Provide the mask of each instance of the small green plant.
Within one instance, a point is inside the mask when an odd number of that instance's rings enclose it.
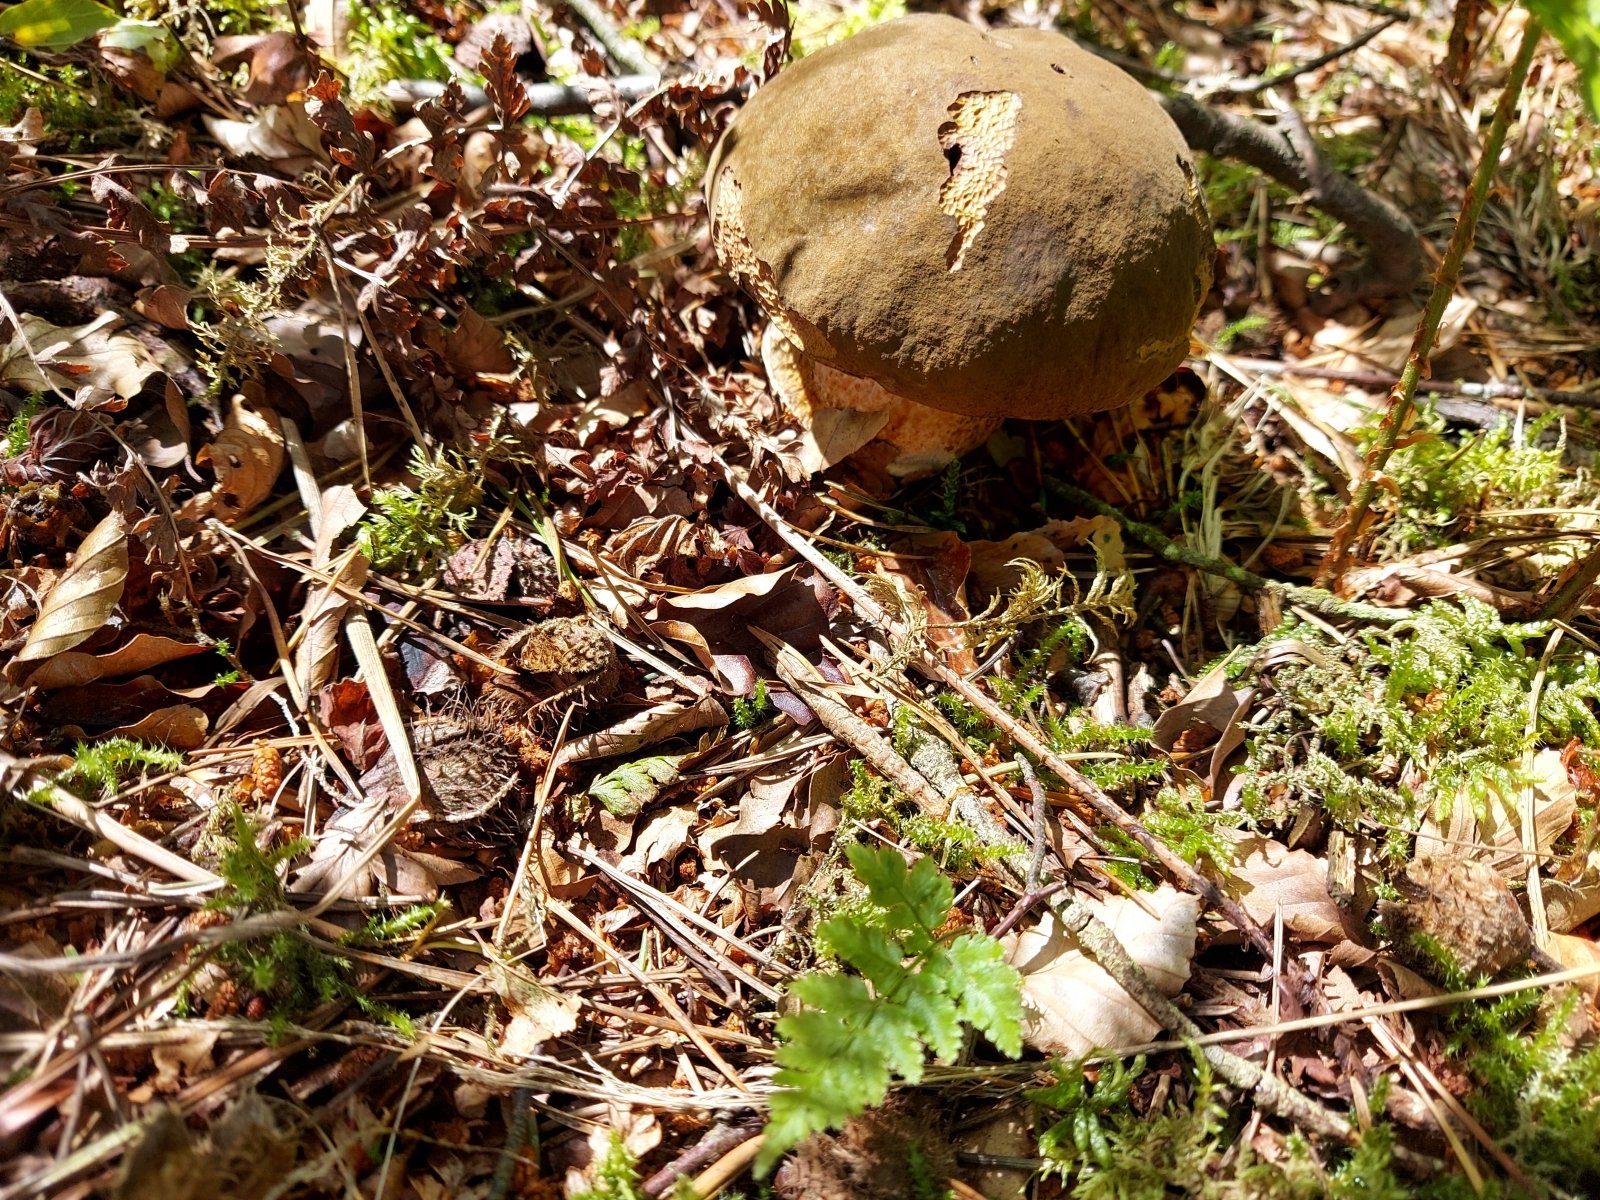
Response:
[[[627,1148],[620,1136],[614,1133],[606,1153],[596,1167],[592,1186],[575,1194],[572,1200],[645,1200],[639,1181],[637,1159]]]
[[[1560,419],[1555,411],[1533,421],[1519,432],[1503,421],[1493,429],[1457,439],[1446,434],[1444,421],[1428,405],[1419,406],[1415,430],[1389,460],[1385,473],[1393,483],[1395,510],[1382,535],[1381,557],[1401,557],[1418,549],[1453,542],[1464,524],[1497,507],[1523,508],[1560,505],[1584,480],[1563,479],[1564,436],[1549,446],[1541,446],[1542,436]],[[1382,436],[1376,423],[1356,431],[1364,453]]]
[[[410,470],[417,480],[415,488],[404,483],[377,490],[372,497],[373,512],[364,520],[357,534],[358,545],[376,568],[387,569],[403,564],[425,564],[448,554],[464,535],[483,493],[481,479],[459,455],[443,449],[434,457],[418,446],[413,448]]]
[[[336,1001],[350,1002],[369,1016],[390,1025],[408,1038],[416,1035],[411,1019],[366,995],[356,984],[348,961],[312,945],[293,930],[282,930],[265,936],[221,942],[213,952],[213,960],[227,968],[244,986],[268,1002],[271,1023],[282,1030],[299,1015],[320,1004]],[[287,904],[280,873],[287,863],[310,848],[306,839],[293,839],[265,849],[259,842],[257,826],[236,804],[218,814],[223,833],[223,848],[216,867],[226,886],[207,903],[207,908],[243,917],[253,912],[282,910]],[[404,923],[415,923],[424,919],[416,913],[399,918]],[[180,1010],[187,1010],[188,994],[180,996]]]
[[[757,680],[749,697],[737,696],[732,699],[732,713],[735,726],[741,730],[751,730],[764,721],[769,713],[773,711],[764,680]]]
[[[962,1049],[964,1025],[975,1028],[1013,1059],[1021,1052],[1021,977],[1005,960],[1001,944],[981,933],[941,935],[954,899],[952,886],[926,857],[909,870],[899,851],[857,845],[847,850],[852,867],[866,887],[869,902],[822,923],[817,934],[818,948],[850,970],[808,973],[794,982],[789,994],[807,1007],[778,1021],[777,1084],[757,1171],[765,1175],[785,1152],[815,1132],[837,1126],[884,1100],[893,1078],[915,1085],[922,1077],[926,1053],[952,1060]]]
[[[1338,645],[1312,629],[1301,628],[1299,636],[1312,653],[1276,669],[1251,724],[1245,802],[1258,819],[1301,803],[1316,803],[1347,827],[1363,821],[1407,828],[1426,802],[1450,803],[1458,793],[1480,804],[1491,787],[1503,790],[1521,785],[1518,765],[1523,751],[1542,745],[1562,745],[1574,737],[1592,744],[1600,735],[1592,706],[1600,699],[1600,658],[1587,649],[1563,647],[1541,666],[1541,656],[1531,645],[1550,633],[1548,624],[1510,624],[1484,603],[1465,597],[1453,602],[1435,601],[1388,630],[1368,632],[1362,642]],[[1528,699],[1542,670],[1538,708],[1530,734]],[[1414,777],[1425,781],[1420,791],[1408,784]]]
[[[4,436],[4,457],[14,458],[22,454],[29,444],[29,431],[32,420],[40,412],[44,405],[44,397],[42,393],[33,393],[26,397],[17,414],[8,422]]]
[[[428,26],[404,6],[379,0],[367,0],[350,5],[349,57],[344,65],[349,77],[349,93],[354,103],[381,102],[384,85],[395,79],[439,81],[449,79],[451,54],[447,46]]]
[[[850,762],[852,785],[841,798],[841,811],[848,820],[862,824],[880,821],[907,844],[928,855],[943,869],[958,874],[965,874],[977,863],[990,857],[993,852],[979,845],[975,831],[962,822],[941,820],[911,809],[910,803],[898,787],[875,773],[861,759]]]
[[[1060,1112],[1063,1117],[1039,1136],[1039,1154],[1051,1164],[1046,1170],[1065,1175],[1074,1162],[1091,1162],[1106,1170],[1114,1164],[1105,1122],[1108,1117],[1126,1110],[1132,1085],[1143,1072],[1147,1059],[1141,1055],[1129,1063],[1118,1059],[1106,1065],[1092,1085],[1081,1061],[1053,1063],[1058,1082],[1048,1088],[1029,1091],[1028,1098],[1037,1104]]]
[[[152,770],[163,773],[177,772],[182,766],[182,754],[122,737],[115,737],[92,743],[79,743],[75,749],[72,763],[58,776],[58,781],[85,798],[109,799],[114,795],[123,777],[134,770]]]
[[[1072,1196],[1086,1200],[1166,1200],[1173,1195],[1208,1200],[1272,1197],[1284,1200],[1411,1200],[1422,1193],[1416,1184],[1399,1176],[1393,1167],[1390,1130],[1381,1124],[1366,1132],[1361,1143],[1331,1166],[1315,1160],[1299,1137],[1290,1138],[1281,1162],[1259,1162],[1246,1146],[1234,1145],[1243,1116],[1227,1106],[1204,1057],[1195,1055],[1190,1101],[1141,1114],[1132,1107],[1133,1086],[1143,1070],[1144,1059],[1102,1066],[1092,1084],[1081,1064],[1056,1064],[1057,1084],[1028,1093],[1031,1100],[1061,1115],[1040,1134],[1039,1145],[1047,1174],[1059,1176]]]

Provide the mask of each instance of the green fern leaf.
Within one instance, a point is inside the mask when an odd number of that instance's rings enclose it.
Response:
[[[959,1019],[979,1030],[1008,1058],[1020,1056],[1022,1028],[1019,972],[1005,961],[1004,947],[996,939],[980,934],[965,934],[953,940],[942,955],[930,961],[924,973],[937,974],[956,1003]]]
[[[926,1053],[950,1060],[962,1049],[964,1023],[979,1029],[1011,1058],[1020,1053],[1020,978],[997,942],[980,934],[965,933],[946,945],[936,937],[953,903],[953,889],[929,857],[908,869],[898,850],[850,846],[848,854],[876,909],[838,915],[823,924],[817,937],[822,948],[861,975],[812,973],[795,980],[790,994],[808,1007],[777,1022],[780,1039],[768,1127],[755,1168],[764,1175],[787,1150],[817,1131],[839,1125],[883,1100],[895,1077],[913,1085],[922,1079]]]
[[[951,884],[938,871],[936,864],[929,858],[920,859],[914,868],[908,869],[902,856],[895,850],[877,850],[859,844],[849,847],[847,852],[853,868],[867,887],[874,903],[883,909],[882,926],[893,935],[900,936],[908,953],[920,954],[932,944],[934,932],[943,922],[953,903],[954,894]]]

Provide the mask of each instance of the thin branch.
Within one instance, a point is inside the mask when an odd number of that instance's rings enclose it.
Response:
[[[1366,537],[1370,509],[1383,471],[1402,433],[1408,429],[1420,380],[1428,372],[1441,320],[1455,289],[1464,259],[1473,244],[1476,226],[1492,184],[1510,124],[1543,30],[1539,20],[1530,18],[1496,109],[1474,176],[1426,306],[1399,381],[1392,394],[1378,442],[1369,453],[1355,493],[1319,571],[1318,583],[1341,579],[1354,544]]]
[[[1530,387],[1498,380],[1482,382],[1439,380],[1418,382],[1416,392],[1445,396],[1456,396],[1474,400],[1529,400],[1541,403],[1600,410],[1600,391],[1587,392]],[[1392,390],[1399,380],[1391,373],[1319,367],[1281,361],[1227,357],[1227,365],[1258,374],[1290,376],[1350,383],[1362,388]]]
[[[1275,74],[1264,75],[1253,79],[1227,83],[1218,90],[1222,94],[1237,96],[1254,95],[1331,64],[1365,45],[1401,19],[1398,15],[1388,17],[1349,41],[1328,51]]]
[[[622,35],[596,0],[566,0],[567,7],[580,18],[617,65],[630,72],[642,75],[659,74],[644,53],[642,48]]]
[[[1167,561],[1190,567],[1227,579],[1241,587],[1277,594],[1286,601],[1326,615],[1377,624],[1395,624],[1411,616],[1407,611],[1343,600],[1324,589],[1292,585],[1269,579],[1231,563],[1205,555],[1178,544],[1153,526],[1137,521],[1084,490],[1060,480],[1046,479],[1045,485],[1048,490],[1078,507],[1115,520],[1125,532],[1151,549]]]
[[[1287,128],[1276,129],[1202,104],[1186,94],[1161,97],[1161,102],[1191,148],[1246,163],[1305,196],[1308,202],[1341,222],[1368,248],[1365,262],[1331,282],[1317,298],[1317,307],[1327,312],[1354,302],[1407,295],[1423,275],[1421,242],[1411,221],[1394,205],[1363,188],[1331,166],[1309,136],[1297,147]]]
[[[663,86],[660,76],[652,73],[638,73],[593,80],[591,84],[528,83],[525,88],[532,115],[543,116],[587,115],[593,113],[596,101],[614,92],[625,104],[635,104]],[[411,105],[443,96],[447,84],[422,80],[394,80],[384,87],[384,97],[390,104]],[[457,81],[468,108],[480,108],[489,102],[483,88]]]

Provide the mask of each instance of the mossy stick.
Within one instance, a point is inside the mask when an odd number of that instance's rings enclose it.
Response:
[[[1530,17],[1495,111],[1477,167],[1423,313],[1399,381],[1392,392],[1377,444],[1370,450],[1345,518],[1336,530],[1317,577],[1319,585],[1337,581],[1344,573],[1353,547],[1366,536],[1370,511],[1384,470],[1410,420],[1419,383],[1428,372],[1442,319],[1455,289],[1466,254],[1473,245],[1475,229],[1490,190],[1510,123],[1543,31],[1539,20]]]
[[[1395,624],[1411,616],[1407,611],[1344,600],[1323,589],[1288,584],[1269,579],[1239,566],[1180,545],[1153,526],[1136,520],[1083,489],[1059,480],[1047,479],[1044,486],[1052,493],[1080,508],[1115,520],[1127,534],[1154,551],[1165,560],[1224,578],[1244,588],[1275,593],[1287,601],[1328,616],[1339,617],[1376,624]]]

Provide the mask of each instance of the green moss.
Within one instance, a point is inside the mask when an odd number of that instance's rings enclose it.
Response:
[[[1600,658],[1568,642],[1546,662],[1531,735],[1527,703],[1542,661],[1537,645],[1549,632],[1549,625],[1504,623],[1491,607],[1467,597],[1454,603],[1434,602],[1389,630],[1367,632],[1361,641],[1337,645],[1313,628],[1301,627],[1298,637],[1309,653],[1275,668],[1259,692],[1247,754],[1245,802],[1255,816],[1267,819],[1306,803],[1321,805],[1337,823],[1348,826],[1364,822],[1408,828],[1434,798],[1449,803],[1459,792],[1478,804],[1492,787],[1503,790],[1521,785],[1518,764],[1524,750],[1600,738],[1600,728],[1591,707],[1600,697]],[[1419,794],[1406,781],[1425,781]]]
[[[433,458],[420,448],[414,448],[410,468],[417,485],[401,484],[379,489],[372,496],[372,513],[364,520],[357,533],[358,544],[375,567],[386,569],[405,564],[419,565],[433,562],[452,551],[463,537],[482,497],[482,480],[460,456],[444,450]]]
[[[380,103],[384,86],[394,79],[440,81],[449,79],[451,52],[430,27],[404,7],[381,0],[368,0],[350,6],[349,57],[345,64],[352,103]]]
[[[1383,529],[1378,559],[1402,557],[1417,550],[1456,542],[1478,516],[1497,508],[1522,508],[1560,505],[1576,484],[1563,481],[1564,438],[1551,446],[1540,446],[1541,438],[1560,418],[1553,412],[1534,421],[1518,433],[1505,421],[1492,430],[1457,438],[1447,435],[1444,422],[1429,405],[1420,406],[1415,429],[1390,459],[1385,474],[1393,485],[1395,498],[1392,517]],[[1376,421],[1356,431],[1363,454],[1370,450],[1382,434]]]

